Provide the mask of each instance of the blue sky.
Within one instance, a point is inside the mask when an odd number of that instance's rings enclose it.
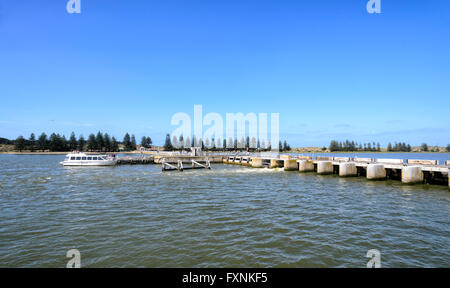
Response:
[[[86,135],[101,130],[122,139],[124,132],[134,133],[138,139],[143,135],[150,135],[156,144],[162,144],[165,134],[177,128],[170,125],[171,116],[179,111],[193,115],[193,104],[202,104],[204,113],[215,112],[220,114],[241,112],[280,113],[280,138],[287,139],[291,146],[327,146],[332,139],[379,142],[384,146],[390,141],[403,141],[416,145],[426,142],[430,145],[447,145],[450,138],[450,1],[381,0],[382,14],[367,14],[365,0],[340,1],[234,0],[150,0],[146,1],[104,0],[81,0],[82,14],[68,14],[65,8],[67,0],[38,1],[0,0],[0,137],[14,138],[23,135],[57,132],[67,136],[73,131]]]

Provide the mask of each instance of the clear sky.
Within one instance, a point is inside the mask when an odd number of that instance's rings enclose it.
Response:
[[[390,141],[404,141],[411,144],[447,145],[450,141],[450,0],[381,0],[382,14],[369,14],[366,10],[366,0],[307,0],[254,0],[156,0],[136,1],[114,0],[81,0],[82,14],[67,14],[65,0],[0,0],[0,137],[13,138],[23,135],[57,132],[69,136],[72,131],[86,135],[101,130],[122,139],[125,132],[134,133],[139,140],[142,135],[150,135],[156,144],[163,144],[164,134],[177,128],[170,125],[171,116],[179,111],[193,115],[193,104],[202,104],[204,113],[217,112],[224,116],[228,112],[280,113],[280,137],[293,146],[328,146],[331,139],[379,142],[384,146]]]

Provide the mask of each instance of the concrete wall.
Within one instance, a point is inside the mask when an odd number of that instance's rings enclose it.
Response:
[[[312,160],[313,157],[311,156],[298,156],[297,159],[302,160]]]
[[[316,160],[321,161],[332,161],[333,159],[333,157],[321,156],[316,156]]]
[[[333,157],[333,160],[336,161],[342,162],[346,162],[350,161],[350,157]]]
[[[425,165],[439,165],[439,161],[437,160],[420,160],[412,159],[408,159],[407,162],[408,164]]]
[[[372,158],[359,158],[356,157],[353,159],[355,162],[368,163],[374,162],[374,159]]]
[[[377,158],[376,163],[396,164],[404,164],[403,159],[378,159]]]

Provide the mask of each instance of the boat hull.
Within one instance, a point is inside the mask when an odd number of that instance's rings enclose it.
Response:
[[[116,165],[116,161],[112,160],[103,160],[101,161],[64,161],[59,163],[63,166],[112,166]]]

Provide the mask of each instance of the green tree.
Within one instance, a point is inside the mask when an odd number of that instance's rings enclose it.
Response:
[[[114,153],[115,152],[119,150],[119,146],[117,141],[115,137],[113,136],[111,140],[111,149]]]
[[[147,140],[146,136],[143,136],[141,139],[141,144],[140,142],[141,147],[148,148],[147,145]]]
[[[100,149],[98,150],[103,151],[105,145],[104,144],[103,134],[99,131],[96,136],[96,143],[97,149]]]
[[[287,148],[289,148],[286,140],[284,140],[283,147],[283,151],[289,151],[289,149]]]
[[[450,144],[448,144],[446,148],[446,151],[449,152],[450,152]]]
[[[183,150],[184,148],[184,138],[182,134],[181,134],[179,138],[179,144],[180,150]]]
[[[38,148],[43,151],[42,152],[46,149],[47,149],[47,145],[48,139],[47,141],[47,136],[44,132],[39,136],[38,141]]]
[[[280,140],[279,142],[279,146],[278,144],[279,148],[279,152],[282,152],[283,150],[282,142]]]
[[[111,139],[108,133],[105,133],[103,137],[105,151],[109,151],[108,152],[112,150],[111,141]]]
[[[122,143],[124,146],[125,150],[131,150],[131,144],[130,135],[127,133],[126,133],[123,139],[123,143]]]
[[[135,137],[134,133],[131,137],[131,150],[136,150],[136,144],[137,146]]]
[[[170,134],[166,134],[165,144],[164,145],[164,149],[165,151],[169,151],[173,150],[173,148],[172,143],[170,138]]]
[[[391,143],[388,143],[387,150],[389,152],[391,152],[393,150],[392,145]]]
[[[337,141],[333,140],[330,143],[330,144],[329,148],[331,152],[334,152],[339,150],[339,146]]]
[[[68,142],[64,134],[63,136],[59,138],[61,139],[60,142],[61,140],[60,145],[61,145],[60,147],[60,151],[68,151]]]
[[[421,146],[421,150],[424,152],[428,152],[429,151],[428,146],[426,143],[423,143]]]
[[[149,137],[147,137],[143,136],[141,140],[141,146],[145,148],[151,148],[152,142],[151,138]]]
[[[86,140],[85,140],[83,135],[81,135],[79,136],[78,145],[78,150],[80,151],[84,151],[84,147],[86,144]]]
[[[72,151],[76,150],[77,146],[77,140],[74,132],[72,132],[70,137],[69,140],[69,150]]]
[[[60,145],[59,142],[59,138],[57,134],[53,133],[50,135],[49,142],[49,147],[51,151],[58,151]]]
[[[34,133],[31,133],[29,140],[30,149],[33,153],[35,148],[36,144],[36,140],[35,135]]]
[[[95,135],[91,133],[88,138],[87,142],[87,146],[88,150],[92,151],[97,149],[98,146],[97,145],[96,139]]]
[[[16,151],[17,150],[19,150],[20,153],[25,147],[25,140],[23,136],[19,136],[19,138],[18,136],[14,143]]]

